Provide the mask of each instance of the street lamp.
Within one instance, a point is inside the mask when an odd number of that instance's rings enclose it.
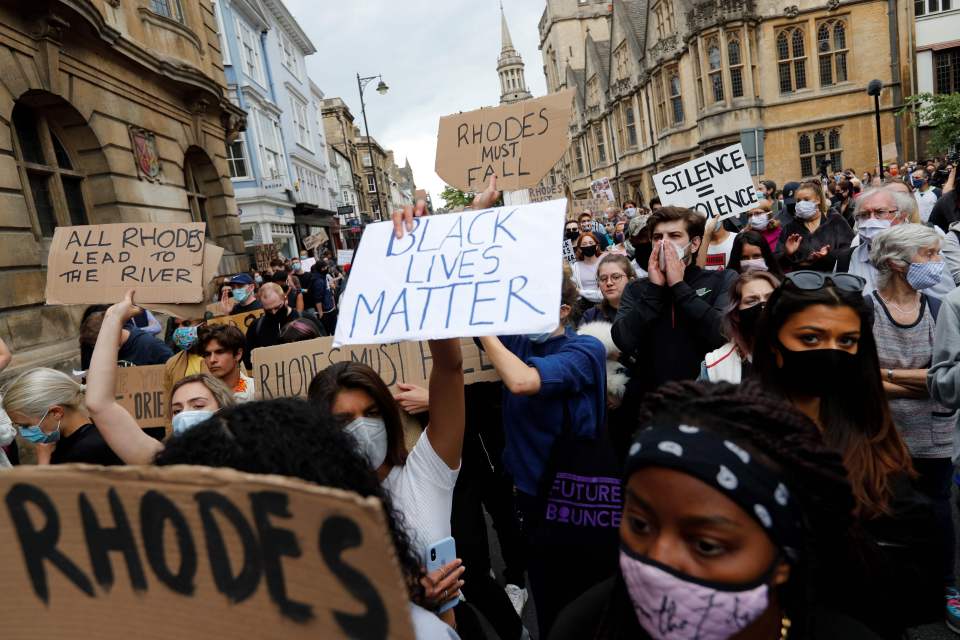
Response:
[[[880,112],[879,97],[882,90],[882,81],[878,79],[874,79],[868,83],[867,94],[874,97],[875,122],[876,128],[878,161],[877,166],[878,175],[882,174],[882,162],[883,164],[882,151],[881,129]]]
[[[381,202],[379,186],[377,176],[377,169],[374,161],[371,140],[365,110],[365,106],[363,95],[365,87],[374,79],[380,79],[375,91],[383,95],[390,89],[383,80],[381,75],[362,77],[357,73],[358,89],[361,102],[361,109],[363,118],[369,158],[372,172],[374,179],[374,192],[379,211],[380,220],[384,219],[384,214],[383,203]]]

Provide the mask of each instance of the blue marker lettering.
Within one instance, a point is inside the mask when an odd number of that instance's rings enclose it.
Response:
[[[450,279],[456,269],[456,267],[460,257],[459,251],[449,269],[448,270],[447,260],[446,256],[442,254],[440,255],[442,263],[442,267],[446,277],[446,279]]]
[[[391,319],[395,315],[401,315],[404,322],[405,331],[409,332],[409,323],[407,315],[407,310],[406,289],[402,289],[400,293],[393,305],[390,312],[376,332],[378,334],[383,333]],[[398,307],[402,304],[402,308],[398,311]]]
[[[439,247],[424,249],[423,244],[426,238],[430,222],[430,218],[426,218],[424,224],[424,229],[417,247],[418,252],[430,251],[434,251]]]
[[[463,244],[462,221],[462,215],[455,216],[455,221],[446,235],[441,242],[438,248],[442,249],[448,239],[455,238],[459,239],[458,248],[462,248]]]
[[[358,294],[358,299],[354,310],[354,314],[351,325],[350,337],[353,337],[361,302],[366,309],[368,313],[372,314],[376,308],[377,319],[374,328],[379,325],[385,297],[385,292],[381,291],[375,301],[373,306],[368,305],[366,297],[362,293]]]
[[[482,245],[484,241],[474,241],[472,235],[473,228],[476,223],[483,217],[493,212],[489,209],[484,211],[477,213],[473,219],[468,227],[467,237],[467,241],[469,244]]]
[[[538,309],[525,299],[518,295],[519,291],[522,291],[528,283],[528,277],[520,275],[512,278],[509,282],[507,304],[504,318],[504,322],[508,322],[511,306],[511,300],[514,296],[521,302],[540,315],[545,315],[545,313]],[[514,292],[514,282],[519,280],[523,281],[519,288]]]
[[[497,231],[501,230],[515,242],[518,240],[504,225],[516,211],[516,208],[507,214],[505,218],[501,220],[501,212],[497,212],[497,218],[494,227],[492,242],[497,242]]]
[[[496,284],[500,282],[499,280],[475,281],[474,283],[474,287],[471,311],[469,322],[470,326],[488,325],[492,325],[493,321],[483,321],[475,320],[475,313],[479,304],[485,302],[495,301],[497,298],[483,298],[479,297],[479,289],[481,285],[492,284]]]
[[[414,262],[415,254],[411,254],[409,258],[408,266],[407,268],[405,280],[406,283],[422,283],[425,281],[417,281],[411,280],[411,273],[412,267]]]
[[[499,269],[500,265],[500,258],[495,255],[491,256],[487,254],[496,249],[502,248],[502,245],[493,245],[488,247],[483,251],[482,255],[484,259],[489,260],[493,260],[496,264],[493,268],[488,271],[484,272],[483,275],[489,275],[495,273]]]
[[[475,253],[479,250],[474,249],[470,249],[460,253],[460,267],[458,273],[458,278],[465,279],[474,277],[472,273],[468,273],[465,275],[463,271],[464,267],[471,267],[476,265],[473,261],[468,262],[467,259],[468,254]]]
[[[412,221],[414,226],[412,231],[405,234],[403,239],[405,240],[409,238],[410,243],[406,248],[394,254],[394,243],[396,240],[395,234],[391,233],[389,238],[386,257],[389,257],[402,254],[410,250],[416,242],[416,233],[420,223],[421,218],[417,218]]]

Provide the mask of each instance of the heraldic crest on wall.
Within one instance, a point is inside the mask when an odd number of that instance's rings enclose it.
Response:
[[[154,133],[140,127],[130,126],[129,131],[134,158],[137,169],[138,176],[151,182],[159,182],[161,178],[161,165],[157,148],[156,137]]]

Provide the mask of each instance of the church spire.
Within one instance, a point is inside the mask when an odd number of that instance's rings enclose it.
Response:
[[[520,55],[514,48],[503,9],[502,0],[500,1],[502,50],[498,59],[497,70],[500,78],[501,88],[500,104],[504,104],[516,102],[532,97],[525,82],[524,71],[524,64]]]
[[[501,22],[501,40],[502,44],[501,53],[502,54],[508,51],[513,51],[514,49],[505,16],[502,2],[500,2]]]

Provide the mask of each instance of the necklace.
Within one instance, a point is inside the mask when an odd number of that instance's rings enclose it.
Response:
[[[920,298],[919,292],[914,302],[906,308],[900,306],[885,298],[877,292],[882,301],[888,306],[896,310],[902,314],[909,314],[916,310],[919,306]]]
[[[789,633],[790,628],[792,623],[788,617],[784,615],[781,620],[780,640],[787,640]]]

